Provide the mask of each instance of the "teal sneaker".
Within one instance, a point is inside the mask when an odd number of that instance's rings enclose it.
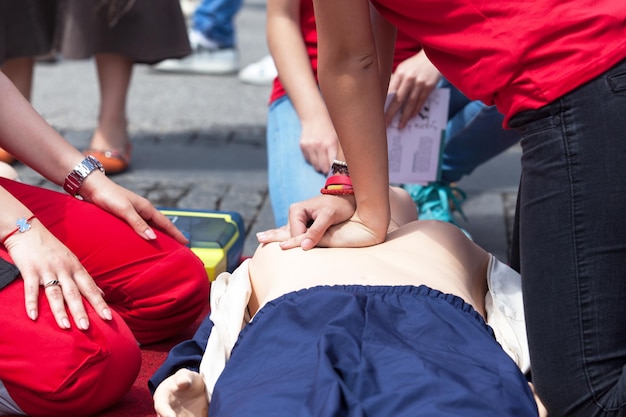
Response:
[[[451,185],[438,182],[434,182],[427,185],[409,184],[404,184],[403,187],[411,196],[416,205],[418,212],[418,218],[421,220],[436,220],[448,222],[453,224],[460,228],[454,219],[453,213],[453,209],[459,213],[466,221],[467,219],[461,207],[467,196],[464,191]],[[462,228],[460,229],[471,239],[470,234]]]

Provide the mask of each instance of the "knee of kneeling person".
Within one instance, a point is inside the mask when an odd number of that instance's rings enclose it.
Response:
[[[140,344],[153,343],[178,334],[188,329],[199,317],[208,305],[210,284],[206,270],[201,260],[189,250],[182,250],[157,264],[159,276],[158,291],[153,290],[153,294],[140,302],[135,303],[135,308],[127,312],[125,318]]]
[[[133,335],[120,318],[116,317],[112,322],[98,322],[99,318],[92,318],[91,328],[85,332],[78,331],[72,346],[60,345],[54,360],[50,360],[46,369],[42,369],[41,375],[31,375],[40,382],[29,389],[19,390],[10,394],[26,415],[49,416],[91,416],[115,404],[129,391],[138,375],[141,365],[141,355],[138,344]]]

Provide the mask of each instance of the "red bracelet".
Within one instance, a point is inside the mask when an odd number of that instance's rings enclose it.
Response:
[[[321,194],[338,195],[350,195],[354,193],[351,180],[348,175],[332,175],[326,180],[325,187],[320,190]]]
[[[4,237],[1,242],[0,242],[3,246],[7,239],[13,235],[18,232],[23,233],[29,230],[30,230],[31,226],[30,221],[35,218],[34,214],[27,219],[23,217],[17,219],[16,224],[17,228]]]

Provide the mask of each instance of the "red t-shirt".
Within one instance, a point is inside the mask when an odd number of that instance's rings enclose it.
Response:
[[[300,0],[300,18],[301,30],[314,75],[317,77],[317,59],[318,55],[317,42],[317,35],[315,23],[313,4],[312,0]],[[395,49],[393,69],[395,69],[399,63],[419,52],[421,48],[419,42],[398,30]],[[287,93],[278,77],[276,77],[273,83],[273,87],[270,96],[270,104]]]
[[[490,105],[495,103],[507,120],[518,112],[542,107],[603,73],[626,57],[626,8],[623,1],[612,0],[423,0],[412,2],[405,0],[372,0],[382,15],[397,27],[422,44],[427,55],[447,79],[471,99],[478,99]]]

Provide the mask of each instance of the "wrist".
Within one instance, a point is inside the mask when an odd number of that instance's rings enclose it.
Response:
[[[0,242],[4,246],[6,247],[6,241],[11,237],[16,234],[20,233],[24,233],[30,230],[32,225],[31,226],[31,222],[35,217],[35,215],[31,215],[28,217],[21,217],[16,220],[15,225],[16,227],[5,235]]]
[[[105,174],[105,171],[101,163],[97,159],[90,155],[88,155],[80,162],[73,169],[65,178],[63,186],[64,190],[69,194],[73,196],[80,197],[78,192],[86,178],[95,171],[99,171]]]
[[[339,195],[350,195],[354,194],[352,183],[349,173],[348,167],[346,162],[334,159],[331,169],[332,175],[327,178],[325,185],[320,191],[322,194]]]

